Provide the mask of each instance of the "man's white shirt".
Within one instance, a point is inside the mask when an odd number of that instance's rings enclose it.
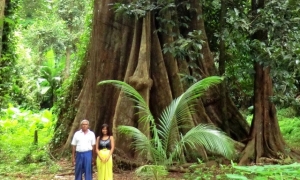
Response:
[[[95,145],[95,136],[94,132],[93,132],[89,130],[88,131],[85,135],[81,129],[74,134],[71,144],[72,145],[76,146],[76,151],[78,152],[82,152],[89,151],[93,149],[93,145]]]

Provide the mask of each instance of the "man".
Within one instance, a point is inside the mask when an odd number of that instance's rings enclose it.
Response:
[[[85,179],[86,180],[92,180],[92,170],[93,154],[95,150],[95,136],[94,132],[90,131],[89,128],[89,121],[85,119],[81,121],[81,130],[77,131],[74,135],[71,143],[72,147],[72,164],[75,165],[75,180],[82,180],[82,176],[84,173]],[[75,156],[75,152],[76,150],[76,154]]]

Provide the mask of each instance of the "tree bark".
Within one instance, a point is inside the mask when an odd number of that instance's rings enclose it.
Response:
[[[227,113],[228,125],[229,129],[224,129],[223,122],[225,120],[222,115],[222,110],[221,91],[225,90],[215,87],[214,87],[202,98],[202,102],[200,102],[199,106],[204,108],[203,110],[199,110],[197,114],[198,117],[204,117],[202,118],[197,118],[197,123],[207,122],[212,123],[229,133],[228,135],[234,139],[240,141],[246,139],[249,128],[247,123],[230,98],[227,93],[224,101],[228,102],[227,103]],[[208,40],[206,34],[204,22],[204,18],[198,18],[199,14],[202,14],[202,4],[195,0],[191,0],[191,6],[197,9],[197,11],[191,11],[191,22],[189,26],[191,30],[201,30],[202,34],[202,38],[205,42],[203,45],[201,52],[202,52],[203,58],[199,58],[197,61],[200,70],[197,73],[204,77],[217,74],[217,70],[215,66],[212,54],[209,47]]]
[[[66,53],[65,68],[63,74],[63,78],[66,79],[70,76],[70,72],[71,60],[71,48],[68,46],[66,49]]]
[[[112,127],[116,141],[116,147],[119,153],[121,151],[128,156],[134,157],[134,153],[130,147],[131,140],[120,136],[116,130],[117,126],[122,125],[129,125],[137,127],[143,132],[150,136],[149,125],[140,124],[132,102],[125,98],[123,93],[112,86],[97,86],[97,83],[103,80],[110,79],[122,80],[134,86],[142,95],[149,104],[151,111],[156,119],[167,105],[184,91],[185,87],[179,77],[179,73],[184,72],[190,72],[187,65],[187,61],[177,62],[175,58],[170,54],[162,54],[162,48],[165,43],[169,43],[174,40],[165,34],[159,33],[154,33],[157,29],[164,26],[154,20],[159,13],[149,13],[142,19],[131,19],[124,16],[116,16],[108,5],[117,2],[114,0],[95,0],[94,7],[94,14],[92,34],[88,51],[85,60],[87,62],[82,81],[77,83],[81,90],[76,92],[72,97],[77,99],[76,104],[72,99],[64,104],[65,107],[75,107],[72,112],[77,112],[68,117],[64,116],[64,110],[60,114],[58,124],[54,138],[59,137],[57,143],[53,143],[53,150],[60,147],[64,150],[69,149],[71,139],[74,133],[79,127],[79,123],[82,119],[86,119],[90,120],[90,127],[97,135],[100,133],[102,124],[107,123]],[[204,98],[198,99],[197,109],[197,113],[192,116],[193,121],[188,123],[193,125],[196,124],[209,122],[221,127],[223,118],[221,114],[220,93],[220,88],[214,87]],[[214,61],[207,42],[203,19],[198,20],[194,14],[186,14],[192,16],[192,21],[189,28],[185,31],[200,30],[204,33],[202,38],[206,41],[202,48],[203,58],[197,60],[200,70],[194,73],[200,73],[202,77],[216,75],[217,70],[214,65]],[[248,125],[227,95],[226,100],[228,104],[229,131],[231,136],[235,139],[239,140],[247,138],[248,132]],[[201,6],[196,0],[191,1],[200,14],[202,13]],[[168,29],[170,33],[174,32],[179,33],[180,29],[177,27]],[[68,132],[68,135],[60,138],[62,130]],[[169,15],[165,14],[167,18],[173,18]]]
[[[220,38],[219,49],[220,53],[219,58],[219,74],[220,76],[224,76],[225,75],[226,63],[226,48],[225,44],[224,35],[226,20],[225,21],[227,5],[226,0],[221,0],[221,4],[220,23]],[[223,127],[222,129],[228,134],[230,134],[229,130],[227,114],[227,104],[226,100],[227,92],[226,81],[224,81],[219,85],[221,86],[220,89],[222,89],[221,93],[220,105],[221,103],[221,110],[223,118]]]
[[[4,18],[5,18],[4,14],[5,4],[5,0],[0,0],[0,56],[1,58],[2,46],[2,38],[3,32]]]
[[[281,133],[276,115],[276,109],[274,105],[270,100],[270,98],[273,94],[272,87],[272,82],[270,74],[270,67],[264,67],[257,61],[254,66],[255,70],[255,84],[254,91],[255,89],[254,110],[254,114],[250,134],[250,140],[247,145],[242,154],[244,154],[240,160],[239,164],[244,165],[252,161],[256,163],[263,163],[260,161],[264,158],[280,159],[283,160],[289,157],[296,159],[299,159],[299,154],[295,150],[287,151],[288,148],[285,142]]]

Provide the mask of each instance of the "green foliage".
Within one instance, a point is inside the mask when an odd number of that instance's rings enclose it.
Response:
[[[53,135],[54,127],[56,120],[51,111],[46,110],[36,113],[32,111],[16,108],[11,105],[6,109],[2,109],[0,114],[0,178],[4,180],[8,179],[32,179],[32,177],[36,175],[46,177],[37,179],[52,179],[54,173],[56,173],[60,168],[51,158],[48,147],[48,144]],[[36,130],[38,133],[38,142],[34,144],[34,134]]]
[[[272,76],[274,84],[275,95],[272,99],[278,106],[285,107],[296,105],[296,106],[300,107],[300,103],[295,103],[295,94],[299,92],[299,88],[297,86],[299,79],[299,42],[300,34],[298,22],[299,12],[299,7],[290,5],[291,1],[278,1],[272,0],[267,2],[264,9],[257,10],[259,18],[253,17],[252,28],[250,32],[252,34],[257,31],[266,31],[268,34],[268,39],[263,42],[252,41],[250,45],[255,51],[253,58],[262,65],[270,66],[272,69]]]
[[[135,170],[136,174],[144,179],[147,178],[154,177],[155,180],[157,180],[163,178],[163,179],[168,175],[168,171],[165,166],[157,165],[143,165],[145,166],[141,166]]]
[[[269,165],[259,166],[253,165],[255,166],[238,166],[233,164],[233,168],[235,169],[237,174],[227,174],[227,177],[231,179],[246,179],[244,180],[251,179],[255,180],[270,179],[300,179],[298,176],[300,172],[300,164],[298,163],[292,163],[294,164],[286,165]]]
[[[216,61],[219,55],[218,44],[220,39],[224,40],[226,44],[226,69],[227,85],[231,96],[237,106],[244,109],[251,106],[253,93],[253,74],[254,76],[253,64],[255,61],[266,66],[271,66],[273,83],[275,95],[272,99],[275,104],[281,107],[286,107],[293,106],[299,111],[300,103],[295,100],[295,96],[299,91],[299,41],[300,33],[298,24],[299,20],[299,7],[292,5],[296,2],[292,0],[277,1],[275,0],[267,1],[264,9],[259,9],[257,14],[254,18],[251,8],[251,1],[224,1],[227,7],[226,14],[226,24],[223,28],[223,33],[221,37],[220,33],[219,20],[220,6],[221,1],[215,0],[210,1],[203,1],[203,17],[206,23],[205,27],[209,43],[211,49],[216,55]],[[251,40],[253,34],[258,31],[263,31],[268,34],[268,38],[263,42],[255,40]]]
[[[187,173],[184,175],[184,179],[191,180],[222,179],[223,180],[231,180],[235,179],[240,180],[270,180],[268,179],[276,180],[282,179],[286,180],[291,179],[296,179],[294,180],[300,179],[298,176],[299,172],[299,168],[300,164],[296,163],[288,165],[263,165],[259,166],[255,165],[251,166],[239,166],[233,163],[230,165],[226,165],[208,166],[205,164],[200,162],[199,164],[194,164],[189,167],[191,173]]]
[[[212,76],[195,83],[180,96],[172,101],[170,105],[164,109],[159,118],[159,124],[157,125],[153,117],[147,104],[141,95],[131,86],[124,82],[115,80],[107,80],[99,82],[98,85],[112,84],[120,88],[137,104],[136,107],[140,110],[139,112],[142,116],[139,120],[139,122],[150,123],[150,130],[153,137],[149,138],[137,128],[129,126],[119,126],[118,131],[122,134],[128,135],[133,138],[133,146],[137,152],[145,154],[154,165],[160,165],[167,166],[172,164],[172,163],[180,161],[181,156],[186,149],[190,148],[195,151],[199,148],[202,147],[214,153],[220,154],[228,158],[233,158],[233,144],[229,137],[211,125],[203,125],[201,124],[194,127],[190,127],[187,125],[191,119],[189,119],[190,114],[194,112],[194,100],[204,94],[207,89],[211,86],[219,83],[224,79],[216,76]],[[178,134],[182,127],[190,130],[184,134]]]
[[[78,34],[82,33],[85,30],[82,28],[84,25],[84,19],[87,13],[91,10],[90,7],[92,6],[88,5],[92,2],[86,1],[81,1],[65,0],[63,1],[59,0],[55,0],[54,4],[58,7],[55,7],[59,16],[65,23],[68,29],[69,29],[68,38],[72,38],[69,40],[73,41],[74,39],[78,39]]]
[[[280,129],[285,141],[289,145],[287,146],[293,148],[297,148],[299,147],[300,137],[300,119],[298,115],[297,117],[297,111],[296,111],[292,108],[286,108],[282,109],[279,109],[277,113],[277,116]],[[247,115],[246,114],[246,119],[249,124],[250,126],[253,118],[253,116],[251,113]]]
[[[52,49],[49,49],[43,56],[45,60],[44,60],[40,66],[36,66],[32,67],[32,59],[29,57],[27,58],[24,56],[18,60],[17,68],[22,70],[20,72],[20,76],[18,85],[20,86],[20,90],[19,94],[23,97],[17,101],[22,107],[33,109],[47,108],[51,108],[56,98],[55,90],[59,87],[61,80],[61,72],[63,71],[64,67],[63,61],[57,61],[56,55]],[[20,47],[20,55],[26,51],[22,51]]]
[[[284,121],[289,121],[287,120],[292,119],[296,117],[297,117],[297,111],[296,113],[295,109],[291,108],[281,108],[283,109],[279,109],[277,113],[277,116],[279,120]]]
[[[190,172],[184,174],[184,179],[189,180],[197,180],[216,179],[226,179],[226,173],[232,172],[232,168],[228,166],[222,166],[224,165],[216,166],[217,165],[208,166],[200,161],[199,162],[192,165],[188,168]]]
[[[250,2],[242,1],[234,4],[228,3],[226,4],[228,7],[225,19],[226,19],[226,24],[224,28],[222,36],[221,36],[220,32],[214,32],[219,30],[221,28],[217,28],[214,26],[210,28],[215,28],[217,29],[212,29],[214,33],[212,38],[223,39],[226,44],[226,83],[229,90],[228,92],[237,106],[242,109],[245,109],[252,105],[253,87],[254,87],[253,83],[254,81],[253,77],[255,73],[253,67],[253,59],[250,55],[251,51],[249,34],[249,30],[251,25],[251,20],[248,16],[248,12],[251,8]],[[204,6],[210,9],[215,8],[210,11],[214,12],[221,8],[217,5],[209,7],[206,5]],[[207,13],[206,19],[210,20],[212,17]],[[218,18],[218,14],[213,13],[215,14],[214,18]],[[218,57],[219,53],[217,50],[216,54]],[[214,49],[219,46],[214,46],[216,47],[211,47]],[[209,22],[208,27],[211,26]],[[213,21],[215,23],[217,22]]]
[[[26,0],[11,1],[7,2],[7,7],[12,7],[9,11],[13,11],[12,15],[6,17],[10,25],[4,27],[11,32],[5,32],[6,36],[3,39],[5,45],[3,50],[12,49],[7,53],[5,52],[0,61],[1,66],[0,73],[0,101],[4,106],[9,102],[14,103],[23,107],[32,109],[51,108],[56,99],[57,95],[56,91],[59,85],[61,77],[61,72],[65,69],[66,53],[71,63],[68,67],[71,71],[76,65],[78,58],[75,54],[80,50],[76,48],[81,46],[79,39],[86,30],[90,31],[92,2],[88,1],[63,1],[59,0],[49,1],[38,1],[30,2]],[[89,15],[89,25],[88,27],[84,19]]]
[[[280,129],[282,133],[285,140],[289,146],[293,148],[297,148],[299,147],[300,135],[300,119],[299,117],[295,117],[293,118],[286,118],[283,120],[281,120],[279,121]]]
[[[199,69],[199,67],[197,63],[197,59],[199,59],[203,58],[202,49],[203,44],[205,43],[202,39],[202,34],[201,30],[194,30],[191,32],[187,33],[186,37],[182,36],[183,35],[178,35],[177,39],[172,42],[168,44],[164,44],[163,49],[163,53],[165,54],[169,53],[175,58],[179,60],[183,60],[187,59],[191,60],[188,63],[188,68],[194,72],[197,72]],[[185,82],[188,82],[188,84],[193,84],[203,77],[196,73],[193,74],[195,75],[192,76],[188,74],[180,74],[181,76],[181,80]]]
[[[57,170],[57,166],[53,164],[49,154],[47,145],[52,137],[54,128],[53,127],[57,119],[53,116],[51,111],[45,110],[38,113],[35,113],[29,110],[25,110],[16,108],[11,105],[6,109],[1,109],[0,128],[0,173],[0,177],[4,172],[8,173],[29,172],[33,174],[38,173],[40,169],[39,166],[49,166],[49,170],[53,171]],[[34,136],[36,130],[38,133],[38,141],[34,144]]]
[[[54,15],[42,18],[40,17],[36,19],[32,24],[26,26],[26,29],[23,24],[19,25],[18,33],[20,37],[19,42],[23,47],[27,49],[27,53],[29,54],[33,62],[40,64],[41,60],[41,56],[51,49],[55,50],[53,51],[57,54],[59,58],[63,57],[65,54],[66,44],[69,39],[68,38],[64,21],[60,20],[54,13]],[[55,24],[55,26],[52,25]]]
[[[117,16],[123,15],[132,16],[136,18],[137,19],[145,17],[146,13],[164,8],[167,8],[174,7],[174,4],[167,1],[162,1],[160,0],[156,2],[152,2],[145,0],[136,0],[138,1],[134,1],[129,4],[117,3],[109,4],[111,5],[113,10],[115,11]]]
[[[170,53],[176,58],[182,60],[186,59],[188,56],[191,60],[195,60],[199,58],[203,58],[202,53],[201,55],[202,46],[204,42],[201,38],[202,34],[203,33],[199,30],[194,30],[193,32],[189,32],[186,38],[185,38],[181,36],[176,40],[173,42],[169,44],[165,44],[163,50],[164,53]]]
[[[56,63],[55,55],[53,50],[49,50],[45,55],[46,61],[45,60],[42,67],[41,65],[41,74],[39,78],[38,79],[38,94],[42,99],[40,100],[41,104],[41,108],[51,108],[57,99],[55,91],[60,87],[61,81],[61,75],[65,65],[63,61],[57,62]]]

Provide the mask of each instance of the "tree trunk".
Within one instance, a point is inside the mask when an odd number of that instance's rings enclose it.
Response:
[[[67,117],[63,115],[65,112],[61,110],[58,124],[54,138],[59,137],[56,143],[53,143],[53,150],[62,147],[64,151],[69,148],[71,139],[74,133],[79,127],[79,123],[82,119],[86,119],[90,120],[90,128],[98,135],[101,130],[101,125],[106,122],[112,127],[116,141],[116,151],[121,152],[129,156],[133,157],[134,153],[130,147],[131,140],[120,136],[116,131],[117,126],[122,125],[129,125],[137,127],[143,132],[149,135],[149,125],[141,124],[137,122],[138,117],[131,101],[124,97],[124,94],[112,86],[96,86],[101,80],[112,79],[121,80],[127,82],[135,87],[142,95],[149,104],[151,111],[156,118],[162,111],[172,100],[180,95],[186,87],[182,83],[178,73],[189,72],[186,60],[178,63],[171,54],[162,54],[162,48],[165,43],[169,43],[174,40],[163,33],[154,33],[159,28],[164,27],[154,20],[158,13],[149,13],[142,19],[133,19],[123,16],[115,16],[114,11],[111,10],[108,5],[117,2],[114,0],[95,0],[93,26],[90,44],[85,61],[87,62],[85,71],[82,82],[78,81],[76,85],[82,87],[80,91],[70,92],[75,94],[69,97],[77,98],[77,105],[72,99],[65,103],[64,107],[70,107],[75,114],[71,114]],[[203,98],[198,100],[197,108],[197,113],[192,116],[194,121],[189,124],[195,124],[209,122],[221,127],[223,119],[221,114],[220,89],[216,86]],[[190,27],[184,31],[190,31],[195,29],[203,31],[203,38],[206,42],[202,48],[203,58],[196,60],[201,70],[194,73],[200,73],[202,77],[216,75],[217,71],[207,41],[203,19],[198,19],[191,12],[192,21]],[[229,97],[225,97],[228,104],[229,131],[231,136],[238,140],[245,139],[248,134],[248,125],[232,102]],[[196,0],[191,1],[197,9],[198,13],[202,13],[201,7]],[[180,32],[177,27],[168,30],[176,33]],[[63,130],[69,133],[62,138],[60,137]],[[171,18],[167,13],[166,17]]]
[[[0,56],[1,58],[2,46],[2,40],[3,32],[4,18],[5,18],[4,14],[5,4],[5,0],[0,0]]]
[[[71,56],[70,58],[71,54],[71,47],[68,45],[66,49],[66,53],[65,68],[63,74],[63,78],[66,79],[70,76],[70,72],[71,60]]]
[[[227,113],[228,125],[229,129],[224,129],[222,111],[222,106],[221,95],[220,91],[224,90],[214,87],[209,91],[199,104],[200,109],[196,115],[200,118],[196,118],[197,122],[196,124],[204,122],[212,123],[224,130],[224,131],[229,132],[229,136],[236,140],[240,141],[246,139],[249,128],[247,123],[230,98],[226,95],[226,99],[222,101],[227,101]],[[203,18],[198,18],[199,14],[202,14],[202,5],[196,0],[191,0],[191,7],[197,8],[197,11],[190,11],[191,17],[190,30],[201,30],[202,34],[202,38],[205,42],[202,48],[202,52],[203,58],[199,58],[197,62],[200,70],[197,73],[201,75],[201,77],[205,77],[217,74],[217,70],[215,66],[212,54],[209,47],[208,40],[206,34]]]
[[[221,4],[220,23],[220,36],[221,34],[219,48],[220,53],[219,58],[219,72],[220,76],[224,76],[225,75],[226,63],[226,49],[224,37],[225,36],[224,32],[225,30],[226,18],[225,20],[227,6],[226,4],[226,0],[221,0]],[[229,130],[227,114],[227,104],[226,100],[227,92],[226,81],[222,82],[220,86],[221,86],[220,89],[222,89],[221,94],[220,105],[221,103],[221,110],[223,118],[223,130],[228,134],[230,134]]]
[[[256,163],[262,163],[264,160],[264,158],[278,159],[283,160],[289,157],[296,159],[299,159],[299,153],[293,150],[287,151],[288,147],[284,141],[281,133],[276,115],[276,109],[274,105],[270,100],[270,98],[273,94],[272,89],[272,81],[270,77],[270,67],[264,67],[260,64],[257,61],[254,66],[255,68],[255,74],[254,111],[253,121],[252,122],[250,136],[250,140],[247,145],[242,154],[243,154],[239,164],[243,165],[253,161]]]
[[[15,68],[16,62],[16,58],[17,58],[13,52],[15,52],[15,47],[11,43],[11,38],[13,38],[13,36],[15,28],[15,23],[10,23],[7,21],[5,21],[5,18],[11,18],[9,17],[14,15],[15,9],[14,9],[18,2],[17,1],[5,0],[0,0],[0,78],[0,108],[2,108],[7,107],[7,103],[9,103],[12,96],[13,88],[12,90],[13,87],[11,83],[14,82],[13,78],[16,78],[18,73],[14,71],[11,70]]]
[[[272,81],[270,73],[270,66],[265,67],[262,63],[257,60],[254,63],[255,76],[254,87],[254,114],[251,126],[250,132],[250,136],[249,141],[244,150],[241,157],[239,164],[243,165],[253,161],[256,163],[261,163],[266,158],[276,159],[280,159],[284,160],[285,158],[292,157],[299,160],[299,154],[293,150],[289,152],[287,151],[288,147],[284,141],[279,126],[276,114],[276,109],[274,105],[270,100],[273,95],[273,89]],[[257,17],[257,10],[264,8],[265,0],[252,0],[252,9],[254,16],[252,17]],[[266,42],[268,37],[267,36],[267,30],[258,30],[253,34],[252,39]],[[255,60],[255,55],[260,53],[253,49],[253,56]]]

